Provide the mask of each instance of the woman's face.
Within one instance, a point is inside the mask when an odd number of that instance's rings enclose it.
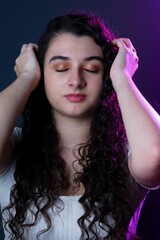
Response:
[[[47,97],[50,103],[53,108],[53,112],[55,117],[62,116],[73,118],[83,118],[92,116],[93,111],[98,103],[98,99],[101,93],[102,89],[102,80],[104,68],[103,65],[103,54],[101,49],[93,40],[93,39],[87,36],[79,37],[69,33],[64,33],[57,36],[53,40],[50,44],[48,49],[46,53],[44,64],[44,75],[45,89]]]

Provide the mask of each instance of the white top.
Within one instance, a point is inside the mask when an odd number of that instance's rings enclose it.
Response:
[[[64,204],[57,202],[56,206],[52,207],[49,211],[53,225],[49,231],[41,235],[38,239],[41,240],[79,240],[81,235],[81,231],[79,227],[77,222],[78,218],[83,215],[83,209],[81,205],[78,201],[81,196],[62,196],[60,197]],[[139,215],[142,206],[143,200],[147,192],[148,191],[143,189],[130,178],[129,183],[129,189],[131,190],[130,195],[130,200],[133,207],[136,211],[130,223],[129,230],[134,233],[135,233]],[[4,173],[0,175],[0,204],[2,209],[9,204],[10,192],[12,187],[15,182],[14,178],[15,164],[11,164],[13,165]],[[28,235],[23,239],[28,240],[37,240],[36,233],[45,228],[46,224],[42,216],[39,216],[37,223],[35,226],[29,228]],[[18,140],[16,139],[20,137],[20,131],[18,128],[14,130],[14,132],[12,140],[14,145]],[[33,219],[33,216],[29,210],[25,221]],[[9,240],[9,233],[5,231],[5,240]],[[103,238],[103,230],[100,229],[100,234]],[[32,210],[34,210],[36,206],[32,206]],[[3,215],[4,219],[8,217]],[[109,220],[112,221],[112,220],[109,216]]]

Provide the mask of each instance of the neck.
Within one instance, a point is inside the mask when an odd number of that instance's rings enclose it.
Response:
[[[79,172],[82,170],[82,166],[76,161],[75,163],[75,160],[79,158],[79,152],[77,156],[77,152],[78,148],[76,150],[76,145],[83,143],[85,143],[89,140],[90,136],[90,131],[91,119],[71,119],[60,116],[61,117],[54,116],[56,121],[56,126],[58,131],[60,135],[60,139],[59,148],[60,154],[66,163],[66,175],[69,180],[70,184],[69,190],[68,188],[67,191],[62,193],[62,195],[76,195],[83,194],[84,192],[84,188],[82,184],[80,184],[80,186],[76,185],[74,181],[75,177],[75,172]],[[74,148],[74,152],[73,154],[73,150]],[[74,162],[74,166],[73,168],[73,164]]]
[[[60,134],[60,146],[65,149],[73,149],[77,144],[84,143],[88,141],[90,136],[90,129],[91,119],[86,119],[80,120],[74,119],[70,119],[63,117],[59,118],[56,118],[56,125],[57,129]]]

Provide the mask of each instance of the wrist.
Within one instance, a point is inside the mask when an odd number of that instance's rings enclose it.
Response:
[[[24,72],[20,74],[17,79],[21,82],[22,82],[23,85],[30,90],[31,93],[37,86],[39,81],[39,79],[34,73],[34,75],[30,73],[26,72]]]
[[[117,92],[121,90],[122,89],[124,89],[125,85],[127,85],[132,82],[133,82],[133,81],[130,75],[126,72],[120,72],[122,73],[115,74],[115,75],[111,77],[112,84],[115,91]]]

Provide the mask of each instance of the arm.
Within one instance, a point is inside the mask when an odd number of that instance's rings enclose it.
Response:
[[[118,53],[112,65],[110,73],[114,89],[115,89],[119,103],[128,139],[129,144],[131,151],[131,156],[128,162],[130,171],[136,181],[149,187],[155,186],[160,184],[160,117],[157,113],[145,99],[137,88],[132,79],[132,76],[136,70],[138,66],[138,58],[131,42],[127,39],[117,39],[112,42],[117,45],[119,49]]]
[[[11,161],[12,151],[11,144],[9,140],[11,135],[17,119],[19,115],[23,109],[26,102],[31,92],[35,89],[38,84],[40,77],[40,70],[38,62],[35,55],[34,51],[37,46],[33,44],[27,44],[29,45],[23,44],[20,54],[16,60],[15,71],[17,75],[17,79],[8,87],[0,93],[0,125],[1,129],[0,134],[0,173],[4,170]]]

